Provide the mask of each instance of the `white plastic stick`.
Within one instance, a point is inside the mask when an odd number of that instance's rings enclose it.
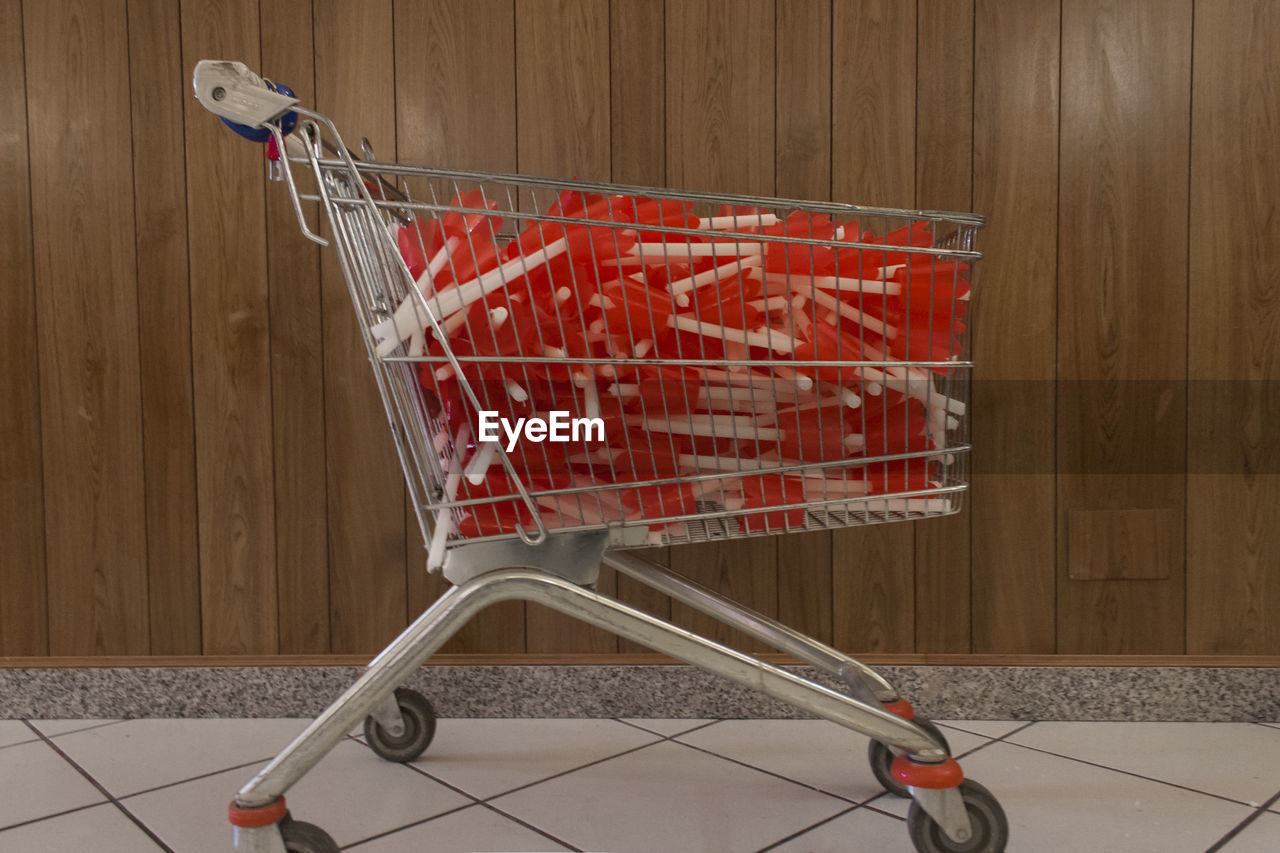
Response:
[[[764,348],[770,348],[777,352],[787,354],[793,352],[797,344],[795,340],[783,332],[763,327],[756,331],[747,331],[704,322],[695,318],[672,315],[668,322],[669,326],[722,341],[734,342]]]
[[[437,310],[443,315],[461,310],[514,278],[522,276],[564,253],[568,244],[563,237],[528,255],[516,257],[480,276],[435,296]]]
[[[899,330],[894,326],[888,325],[874,317],[859,311],[852,306],[821,290],[815,290],[809,294],[817,304],[834,311],[871,331],[891,340],[897,337]]]
[[[764,244],[757,242],[742,242],[725,240],[699,243],[659,242],[639,242],[627,253],[631,256],[645,258],[655,257],[660,258],[722,257],[760,255],[764,252]]]
[[[500,443],[496,441],[479,442],[476,451],[468,462],[465,468],[465,474],[469,482],[474,485],[479,485],[484,481],[485,475],[493,460]]]
[[[776,215],[767,213],[749,215],[733,216],[717,216],[699,219],[697,225],[698,229],[718,229],[716,230],[764,227],[775,225],[780,221]]]
[[[441,508],[436,515],[436,521],[428,554],[427,566],[429,571],[439,570],[443,565],[446,538],[453,526],[453,512],[447,508]],[[463,474],[461,458],[469,436],[469,424],[463,423],[459,428],[454,440],[454,454],[451,459],[444,487],[446,499],[453,502],[456,498]]]
[[[755,418],[750,416],[702,414],[670,419],[637,417],[633,416],[626,419],[628,425],[643,427],[652,431],[693,436],[746,439],[755,439],[763,441],[775,441],[784,438],[786,434],[784,430],[760,427]]]

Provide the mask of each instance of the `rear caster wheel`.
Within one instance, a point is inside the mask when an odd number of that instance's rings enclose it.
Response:
[[[966,779],[959,788],[971,822],[972,834],[966,842],[955,842],[949,839],[938,824],[914,801],[908,815],[908,831],[917,853],[1004,853],[1007,844],[1009,831],[1005,814],[995,797],[984,786]]]
[[[871,740],[868,749],[868,761],[875,777],[889,794],[902,798],[908,798],[910,795],[905,785],[892,777],[890,768],[895,756],[887,745],[877,740]],[[941,742],[949,755],[951,750],[945,736],[935,724],[926,719],[916,718],[913,722],[942,741]]]
[[[436,728],[436,715],[429,701],[418,692],[408,688],[398,688],[394,695],[401,712],[404,724],[404,732],[398,736],[391,736],[373,716],[367,717],[364,724],[364,732],[368,743],[375,753],[389,761],[404,763],[412,761],[424,752],[433,739]]]
[[[339,847],[332,837],[319,827],[312,824],[293,820],[286,816],[278,825],[287,853],[339,853]]]

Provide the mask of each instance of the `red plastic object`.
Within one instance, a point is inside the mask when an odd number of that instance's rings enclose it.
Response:
[[[907,754],[897,755],[892,763],[890,773],[894,779],[910,787],[929,789],[945,789],[958,787],[964,780],[963,772],[959,764],[954,758],[948,757],[942,762],[928,763],[914,761]]]
[[[281,796],[274,801],[262,807],[249,808],[241,807],[234,798],[228,806],[228,817],[233,826],[245,828],[260,828],[279,822],[287,813],[285,796]]]

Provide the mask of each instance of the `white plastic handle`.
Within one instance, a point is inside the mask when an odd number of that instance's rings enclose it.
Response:
[[[270,91],[261,78],[240,62],[216,60],[200,60],[196,66],[192,77],[196,98],[212,113],[233,122],[252,128],[260,127],[275,120],[299,103],[297,98]]]

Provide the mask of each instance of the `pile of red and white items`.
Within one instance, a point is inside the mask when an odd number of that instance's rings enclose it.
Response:
[[[941,394],[933,378],[947,375],[960,352],[969,295],[968,264],[914,250],[935,246],[934,222],[921,220],[881,236],[805,211],[784,217],[742,206],[699,218],[688,201],[566,191],[546,214],[574,221],[530,221],[516,237],[499,238],[502,217],[477,190],[454,199],[457,210],[399,229],[399,248],[423,298],[408,296],[393,317],[373,329],[380,355],[422,356],[418,378],[442,431],[436,448],[452,447],[445,490],[452,501],[484,500],[439,513],[432,563],[437,566],[447,533],[476,537],[533,529],[533,520],[498,456],[505,451],[550,530],[619,521],[648,522],[654,542],[687,530],[671,518],[697,512],[697,503],[732,511],[742,532],[771,532],[803,527],[807,506],[844,511],[932,511],[948,501],[921,495],[866,499],[936,487],[938,466],[964,405]],[[552,410],[604,421],[604,437],[559,444],[499,433],[499,441],[479,441],[478,413],[461,388],[445,346],[457,359],[482,409],[509,419],[547,417]],[[876,456],[939,451],[931,457],[863,463]],[[787,237],[848,243],[848,248],[787,241]],[[438,319],[439,332],[425,319],[424,303]],[[788,473],[756,472],[799,465]]]

